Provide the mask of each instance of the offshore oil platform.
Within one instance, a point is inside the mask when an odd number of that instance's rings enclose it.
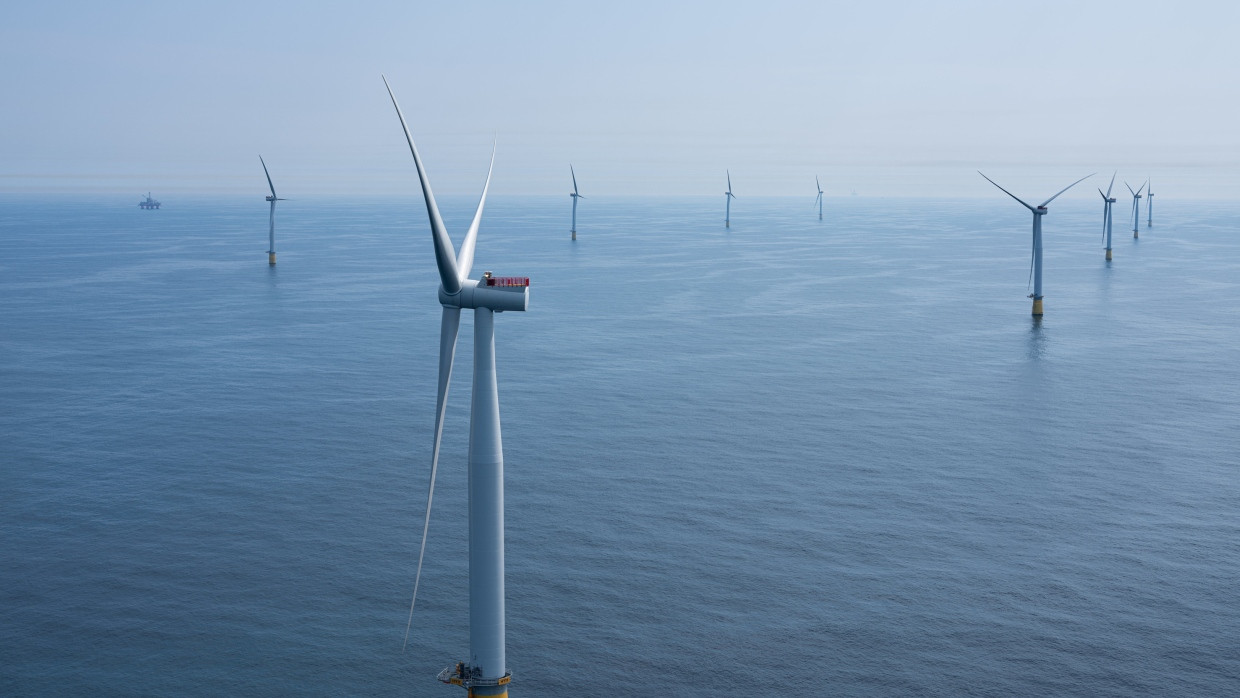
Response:
[[[138,206],[143,209],[160,209],[160,202],[153,199],[148,191],[148,193],[145,200],[139,202]]]

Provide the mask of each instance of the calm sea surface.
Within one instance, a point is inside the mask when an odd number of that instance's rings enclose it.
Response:
[[[1059,199],[1046,219],[1045,320],[1032,321],[1027,296],[1030,214],[998,192],[983,201],[830,199],[821,223],[809,198],[736,200],[731,230],[722,227],[723,198],[582,201],[577,242],[568,240],[569,198],[493,199],[484,218],[475,270],[532,277],[530,312],[496,316],[507,483],[508,658],[515,696],[1018,695],[1175,696],[1240,694],[1240,203],[1157,201],[1154,226],[1132,240],[1123,203],[1117,204],[1113,263],[1103,261],[1100,206],[1091,199]],[[266,265],[267,205],[255,200],[166,200],[163,210],[142,212],[130,198],[0,197],[0,695],[464,695],[434,682],[435,672],[468,656],[465,470],[472,317],[465,313],[426,565],[408,649],[401,651],[429,468],[440,309],[425,210],[414,190],[404,199],[284,201],[277,214],[278,267]],[[447,196],[440,204],[458,244],[475,202]]]

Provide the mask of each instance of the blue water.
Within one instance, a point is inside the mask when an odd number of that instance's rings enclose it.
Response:
[[[1118,210],[1112,264],[1098,244],[1102,208],[1087,200],[1059,200],[1046,220],[1046,318],[1032,321],[1027,297],[1029,214],[1001,195],[974,201],[830,199],[821,223],[809,198],[737,201],[730,231],[722,228],[722,199],[590,199],[579,208],[579,241],[568,241],[569,199],[494,199],[486,212],[475,269],[532,276],[530,311],[496,317],[507,483],[508,658],[514,696],[639,695],[1236,695],[1240,676],[1240,203],[1159,201],[1154,225],[1133,241]],[[167,198],[161,211],[139,211],[135,199],[0,198],[0,695],[464,695],[432,677],[468,654],[465,470],[472,319],[464,320],[427,559],[409,647],[401,651],[428,474],[440,311],[425,212],[414,191],[405,199],[287,201],[277,213],[278,267],[267,268],[265,202]],[[457,242],[472,213],[472,200],[447,197],[440,203]]]

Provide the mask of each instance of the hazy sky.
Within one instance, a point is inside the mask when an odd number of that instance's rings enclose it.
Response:
[[[1240,184],[1240,3],[1155,2],[689,2],[339,3],[288,2],[132,3],[10,2],[0,18],[0,192],[87,191],[262,195],[265,184],[256,154],[264,155],[282,196],[410,192],[414,171],[379,74],[391,81],[440,194],[477,193],[497,133],[496,194],[567,194],[571,161],[586,196],[641,194],[721,195],[729,167],[737,195],[813,195],[813,175],[819,174],[829,195],[990,196],[997,193],[973,172],[980,168],[1020,194],[1038,199],[1092,170],[1137,180],[1152,175],[1162,196],[1236,198]]]

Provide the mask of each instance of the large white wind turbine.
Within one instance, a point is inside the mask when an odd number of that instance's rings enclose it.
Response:
[[[572,212],[572,227],[571,225],[572,240],[576,240],[576,234],[575,225],[577,205],[578,199],[584,199],[584,196],[579,195],[577,184],[575,178],[575,172],[570,163],[570,172],[572,176],[574,190],[570,195],[573,201]]]
[[[1039,317],[1043,315],[1042,270],[1042,228],[1041,219],[1047,212],[1046,206],[1057,197],[1093,174],[1086,176],[1069,185],[1036,207],[1032,206],[1015,196],[979,171],[979,174],[1005,193],[1027,208],[1033,213],[1031,275],[1033,276],[1034,292],[1030,296],[1033,300],[1032,315]]]
[[[269,265],[276,265],[276,255],[274,241],[274,214],[276,201],[285,200],[277,197],[272,181],[261,155],[259,155],[261,163],[268,181],[271,194],[264,199],[270,202],[269,223]]]
[[[1152,182],[1147,180],[1148,187],[1146,191],[1147,203],[1147,227],[1152,227],[1152,200],[1154,195],[1152,191]]]
[[[819,220],[822,220],[823,216],[822,208],[823,202],[823,197],[824,193],[821,188],[817,175],[816,180],[817,195],[816,202],[818,206],[819,210]]]
[[[736,198],[731,192],[730,171],[727,171],[727,176],[728,188],[725,194],[725,227],[730,227],[730,203],[731,199]]]
[[[1142,191],[1148,183],[1143,183],[1136,191],[1132,190],[1130,185],[1125,181],[1125,186],[1129,189],[1133,196],[1132,218],[1133,224],[1133,237],[1138,239],[1139,215],[1139,202],[1142,197]]]
[[[469,630],[470,658],[442,671],[438,680],[466,687],[472,696],[506,696],[510,675],[506,665],[505,618],[503,461],[495,360],[494,313],[527,310],[529,277],[496,277],[485,271],[480,280],[470,279],[478,230],[491,176],[490,168],[474,218],[456,255],[438,209],[424,166],[393,93],[387,86],[414,160],[426,205],[440,280],[438,298],[443,308],[441,326],[438,389],[429,486],[410,617],[411,623],[427,536],[449,386],[462,309],[474,310],[474,351],[468,465]]]
[[[1112,206],[1117,200],[1111,197],[1111,193],[1115,177],[1115,173],[1113,173],[1113,177],[1105,194],[1100,188],[1098,190],[1104,201],[1104,209],[1103,234],[1105,242],[1105,258],[1108,262],[1112,260],[1112,225],[1113,217]]]

